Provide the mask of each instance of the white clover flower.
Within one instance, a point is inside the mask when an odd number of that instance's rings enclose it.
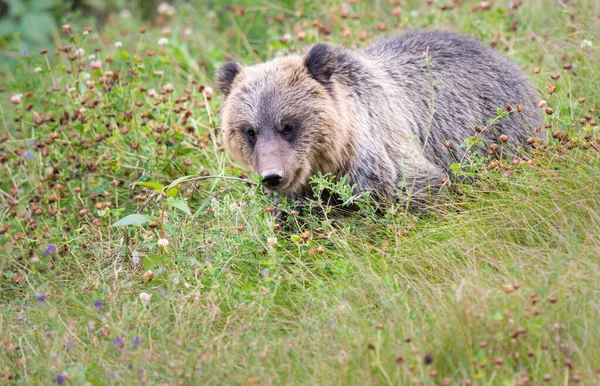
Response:
[[[162,77],[164,74],[164,72],[162,71],[155,71],[154,74],[155,76]]]
[[[95,59],[95,56],[96,55],[92,54],[88,56],[88,59],[91,60]]]
[[[158,94],[155,89],[151,89],[147,91],[147,95],[150,97],[154,98],[158,97]]]
[[[80,57],[81,57],[85,54],[85,50],[83,48],[79,48],[76,50],[76,54]]]
[[[162,46],[165,45],[167,45],[169,42],[167,38],[163,37],[158,40],[158,44]]]
[[[277,238],[275,237],[269,237],[267,240],[267,242],[268,244],[273,245],[277,244]]]
[[[84,36],[89,34],[89,31],[85,30],[84,30],[82,34],[84,35]]]
[[[118,48],[122,47],[123,43],[120,41],[116,41],[114,44],[116,48]]]
[[[157,243],[160,247],[165,248],[169,245],[169,241],[167,239],[163,238],[162,238],[158,240]]]
[[[539,107],[542,108],[546,106],[547,102],[544,100],[540,100],[538,104]]]
[[[40,67],[36,67],[35,69],[34,67],[34,72],[37,73],[41,72],[42,70],[42,68]]]
[[[166,2],[161,2],[157,7],[157,13],[161,15],[171,17],[175,15],[176,14],[176,10],[174,6]]]
[[[150,299],[152,295],[145,292],[141,292],[139,295],[140,300],[144,306],[146,306],[150,300]]]
[[[161,30],[161,35],[166,36],[170,35],[172,33],[172,29],[168,27],[166,27]]]
[[[581,42],[580,47],[581,48],[592,47],[592,42],[589,40],[585,39]]]
[[[132,18],[132,14],[130,10],[128,9],[124,9],[120,11],[119,16],[120,18],[125,19],[130,19]]]
[[[210,99],[212,97],[213,93],[213,88],[208,86],[207,85],[204,89],[204,93],[205,93],[207,98]]]
[[[22,98],[22,94],[15,94],[17,95],[13,95],[10,99],[10,102],[15,105],[20,103]]]
[[[192,28],[188,27],[186,27],[183,31],[184,36],[188,36],[192,35],[193,31]]]
[[[90,62],[90,65],[92,69],[101,69],[102,65],[101,61],[99,60],[94,61]]]

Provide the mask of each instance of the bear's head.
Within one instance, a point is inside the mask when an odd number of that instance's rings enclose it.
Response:
[[[350,132],[353,125],[345,124],[348,119],[336,97],[339,91],[334,78],[336,63],[335,48],[322,44],[317,44],[304,56],[294,55],[276,59],[268,62],[243,68],[235,62],[226,63],[217,73],[217,86],[225,96],[221,109],[223,135],[226,148],[235,160],[250,168],[261,176],[263,184],[270,190],[291,194],[302,194],[308,185],[309,176],[318,173],[338,173],[352,157],[354,141]]]

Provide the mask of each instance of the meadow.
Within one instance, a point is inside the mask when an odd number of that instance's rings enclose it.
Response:
[[[194,0],[163,7],[154,19],[141,21],[135,12],[114,12],[98,27],[94,21],[68,12],[51,39],[53,45],[26,53],[13,38],[1,51],[14,53],[12,63],[0,70],[0,384],[137,384],[144,385],[207,384],[481,385],[600,384],[600,129],[600,5],[596,0],[430,1],[403,0],[245,1],[218,2]],[[222,97],[214,86],[214,71],[231,58],[247,66],[281,55],[301,52],[316,41],[359,48],[383,36],[401,33],[410,28],[435,28],[467,34],[495,48],[523,68],[537,89],[546,124],[545,142],[517,160],[482,157],[456,167],[475,181],[457,185],[421,212],[399,202],[378,211],[365,197],[353,197],[348,187],[323,176],[314,179],[314,190],[329,190],[356,202],[353,214],[340,216],[317,198],[304,203],[310,209],[299,214],[288,201],[281,206],[289,215],[284,221],[272,215],[274,198],[262,190],[257,176],[231,162],[222,145],[218,110]]]

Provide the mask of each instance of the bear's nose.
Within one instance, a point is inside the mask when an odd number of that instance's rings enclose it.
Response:
[[[262,179],[262,183],[269,188],[273,189],[277,188],[280,184],[283,177],[283,173],[281,170],[277,169],[271,169],[264,171],[261,175]]]

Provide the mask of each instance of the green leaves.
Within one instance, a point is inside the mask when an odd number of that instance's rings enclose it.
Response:
[[[112,226],[114,227],[125,226],[131,226],[129,225],[139,226],[144,224],[155,219],[152,216],[140,214],[131,214],[114,223]]]
[[[58,23],[53,11],[62,4],[57,0],[39,0],[26,2],[21,0],[7,0],[8,10],[8,15],[0,19],[0,37],[6,37],[10,38],[16,34],[21,40],[22,45],[31,50],[46,46],[50,43],[52,35],[57,28]]]
[[[137,182],[136,185],[142,186],[150,188],[155,192],[161,194],[164,187],[162,184],[153,182],[149,182],[145,181],[147,182]]]
[[[150,254],[146,256],[143,259],[142,263],[145,270],[153,270],[159,268],[163,266],[168,265],[169,260],[168,259],[164,259],[162,255],[156,254]]]
[[[172,207],[177,209],[191,216],[192,214],[186,202],[182,199],[172,199],[164,201],[164,205]]]
[[[32,43],[36,43],[48,41],[52,33],[56,28],[56,21],[50,13],[44,12],[37,13],[27,13],[23,15],[20,21],[20,31],[24,39]]]

